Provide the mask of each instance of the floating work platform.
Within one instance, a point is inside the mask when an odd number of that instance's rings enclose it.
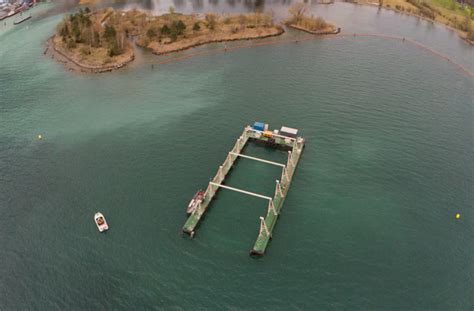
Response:
[[[221,188],[264,199],[268,201],[268,205],[267,212],[265,217],[260,217],[260,227],[257,239],[254,246],[249,253],[252,255],[263,255],[269,242],[272,237],[272,233],[281,210],[293,176],[304,146],[305,140],[301,137],[297,136],[297,130],[283,126],[280,130],[268,131],[268,125],[256,121],[253,127],[247,126],[227,156],[223,164],[219,166],[218,170],[214,178],[210,181],[201,201],[199,202],[194,210],[189,216],[183,227],[183,231],[192,237],[194,236],[196,227],[209,206],[217,191]],[[240,157],[245,158],[272,165],[280,166],[282,169],[281,179],[276,181],[275,196],[271,197],[248,191],[224,185],[223,183],[228,173],[236,161]],[[288,151],[288,159],[286,164],[279,163],[245,155],[241,153],[244,148],[249,141],[252,141],[272,147]]]

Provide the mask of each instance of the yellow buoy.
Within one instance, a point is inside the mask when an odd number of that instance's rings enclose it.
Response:
[[[38,140],[40,140],[44,137],[40,134],[37,135]]]
[[[455,219],[460,219],[460,215],[461,217],[460,213],[456,213],[455,217],[457,218]]]

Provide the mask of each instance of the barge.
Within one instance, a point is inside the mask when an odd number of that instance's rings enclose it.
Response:
[[[220,189],[225,189],[260,198],[268,201],[267,211],[265,216],[260,217],[260,227],[255,244],[250,251],[250,255],[264,255],[281,210],[295,171],[305,144],[305,139],[297,135],[299,130],[283,126],[278,130],[268,130],[268,125],[260,122],[255,122],[253,126],[246,126],[243,132],[234,145],[222,165],[220,165],[216,174],[209,183],[200,200],[193,209],[183,227],[182,231],[192,237],[194,236],[196,228],[208,208],[216,193]],[[271,197],[248,191],[224,185],[224,181],[235,162],[240,157],[250,159],[264,163],[281,167],[282,171],[280,179],[276,181],[275,194]],[[265,145],[274,148],[285,150],[288,152],[288,158],[286,164],[278,163],[246,155],[241,153],[248,142],[253,142]]]

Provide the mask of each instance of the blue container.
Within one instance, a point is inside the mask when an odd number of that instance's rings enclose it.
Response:
[[[264,123],[260,122],[255,122],[253,126],[253,129],[260,131],[263,131],[264,129]]]

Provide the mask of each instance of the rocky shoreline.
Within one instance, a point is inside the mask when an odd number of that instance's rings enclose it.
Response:
[[[251,40],[255,40],[278,36],[282,35],[285,31],[284,31],[283,27],[277,27],[275,32],[262,35],[254,36],[244,36],[232,38],[213,39],[201,41],[189,44],[185,44],[175,48],[173,47],[169,49],[160,50],[158,49],[153,49],[151,53],[158,55],[162,55],[182,51],[200,46],[213,43],[217,43],[237,41]]]
[[[87,73],[101,73],[108,72],[119,69],[125,67],[128,63],[132,62],[135,58],[133,51],[130,54],[124,61],[116,62],[112,62],[107,64],[101,65],[93,65],[85,64],[77,60],[73,57],[69,55],[56,45],[54,41],[55,35],[47,40],[46,46],[44,54],[56,60],[64,65],[68,70],[73,71],[77,71]]]
[[[51,36],[47,41],[44,54],[56,60],[61,63],[70,71],[89,73],[101,73],[110,72],[124,67],[134,60],[136,58],[132,52],[131,56],[124,61],[118,62],[112,62],[108,64],[100,65],[91,65],[83,63],[69,55],[56,45],[54,40],[55,36]],[[178,47],[172,47],[171,49],[163,51],[155,50],[151,50],[152,53],[156,55],[163,55],[182,51],[207,44],[248,40],[255,40],[279,36],[285,32],[283,27],[275,27],[276,31],[273,32],[255,36],[244,36],[233,38],[214,39],[196,42],[191,44],[182,44]]]
[[[170,10],[170,13],[154,16],[149,11],[141,10],[122,11],[111,8],[105,8],[92,11],[87,7],[67,16],[57,25],[56,34],[47,40],[46,52],[63,64],[71,71],[78,71],[92,73],[101,73],[119,69],[124,67],[135,59],[134,52],[137,47],[147,50],[154,54],[159,55],[177,52],[207,44],[230,41],[262,39],[282,35],[285,31],[281,24],[274,24],[272,15],[261,13],[231,14],[218,14],[212,13],[184,15]]]
[[[334,29],[330,31],[325,30],[321,31],[312,31],[308,29],[298,26],[297,25],[287,24],[286,26],[290,28],[305,32],[315,35],[331,35],[338,34],[341,32],[341,28],[339,27]]]

